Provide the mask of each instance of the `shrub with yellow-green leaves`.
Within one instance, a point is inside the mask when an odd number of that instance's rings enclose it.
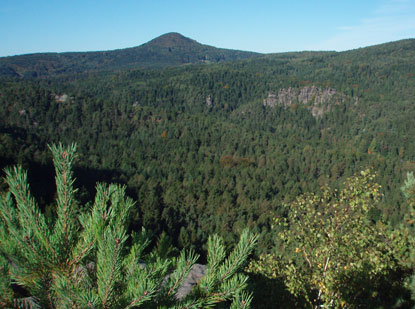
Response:
[[[263,255],[249,266],[250,271],[263,274],[271,278],[282,277],[288,290],[294,295],[303,297],[313,306],[327,306],[342,307],[348,305],[361,295],[365,288],[363,282],[384,275],[397,266],[395,258],[395,243],[385,224],[381,221],[374,223],[369,217],[370,212],[374,210],[381,196],[380,187],[374,180],[375,176],[366,169],[358,175],[348,178],[342,190],[323,188],[320,194],[307,193],[298,197],[291,203],[285,205],[287,215],[274,219],[277,228],[281,231],[275,236],[286,253]]]

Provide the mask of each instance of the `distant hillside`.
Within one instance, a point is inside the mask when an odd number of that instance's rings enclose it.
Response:
[[[108,51],[86,52],[51,53],[41,53],[13,56],[0,58],[0,76],[19,77],[47,77],[65,74],[82,73],[90,71],[101,71],[116,70],[126,68],[159,68],[186,64],[205,63],[213,63],[251,58],[261,55],[257,53],[226,49],[222,49],[199,43],[178,33],[168,33],[154,39],[140,46],[131,48]]]
[[[240,61],[221,62],[210,65],[182,65],[163,68],[163,53],[178,55],[189,54],[189,59],[176,58],[175,63],[198,62],[213,58],[207,52],[222,51],[226,61],[226,51],[204,46],[176,34],[168,34],[137,48],[104,53],[50,54],[57,59],[64,58],[78,69],[85,55],[83,70],[92,70],[133,67],[134,58],[126,55],[147,55],[147,65],[156,63],[164,69],[133,69],[83,74],[69,78],[2,78],[0,84],[0,176],[5,166],[20,162],[36,175],[50,178],[33,181],[44,197],[44,205],[51,205],[54,199],[53,166],[49,174],[42,169],[51,158],[46,144],[62,142],[66,145],[77,142],[79,158],[76,174],[81,187],[80,194],[86,201],[94,197],[96,181],[115,182],[127,185],[129,195],[137,200],[131,226],[144,226],[157,235],[164,231],[175,239],[178,246],[200,248],[211,234],[221,234],[229,244],[238,240],[238,229],[248,227],[262,235],[257,251],[267,251],[273,244],[273,218],[286,215],[281,205],[305,192],[319,192],[321,185],[340,186],[346,178],[369,167],[377,174],[385,194],[379,212],[373,213],[374,221],[382,215],[392,224],[403,222],[407,209],[400,189],[408,172],[415,172],[415,99],[415,40],[405,40],[343,52],[295,52],[265,55]],[[59,68],[46,61],[36,63],[52,70],[44,72],[58,76]],[[42,59],[41,54],[2,59],[15,60]],[[204,58],[195,57],[192,48],[197,49]]]

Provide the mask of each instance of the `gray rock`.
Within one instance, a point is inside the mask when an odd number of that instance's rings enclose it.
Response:
[[[212,105],[212,99],[210,95],[206,97],[206,105],[209,107],[213,106]]]
[[[206,275],[206,265],[198,264],[194,264],[194,266],[193,267],[184,281],[177,291],[176,296],[177,299],[181,299],[191,292],[194,286],[198,284],[199,280]]]
[[[307,106],[307,108],[311,110],[314,117],[317,117],[330,110],[330,104],[337,104],[346,100],[346,96],[337,92],[334,88],[319,88],[315,86],[307,86],[300,88],[291,88],[293,87],[279,89],[278,94],[269,91],[267,98],[263,100],[263,105],[273,107],[277,105],[285,107],[290,107],[292,104],[297,103],[303,104]],[[357,104],[356,99],[354,104]]]

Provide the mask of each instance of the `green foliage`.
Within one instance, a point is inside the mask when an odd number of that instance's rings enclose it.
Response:
[[[52,77],[91,72],[125,69],[130,68],[161,68],[193,63],[213,63],[243,59],[247,59],[261,55],[253,52],[214,48],[216,47],[201,44],[191,39],[185,37],[177,33],[167,33],[147,43],[137,47],[109,51],[95,52],[89,52],[43,53],[23,55],[0,58],[0,76],[32,78],[47,77]]]
[[[415,180],[413,172],[407,172],[406,176],[407,176],[403,186],[401,187],[401,191],[405,197],[406,207],[407,205],[407,211],[404,217],[404,219],[400,226],[400,229],[396,233],[396,239],[400,239],[400,257],[401,263],[410,269],[412,273],[407,283],[410,288],[412,292],[412,299],[415,299],[415,253],[414,249],[415,245]]]
[[[295,295],[302,295],[314,306],[330,306],[341,307],[359,302],[359,295],[366,289],[365,280],[375,281],[377,277],[387,274],[398,267],[394,254],[396,253],[391,240],[392,237],[382,222],[373,223],[368,216],[375,209],[380,197],[380,186],[373,182],[374,177],[369,170],[364,170],[360,175],[351,177],[347,179],[342,190],[323,188],[320,194],[304,194],[300,196],[293,202],[286,205],[287,215],[274,219],[281,232],[277,235],[281,240],[281,247],[293,253],[275,256],[269,255],[262,256],[260,260],[251,264],[251,270],[256,272],[263,273],[272,278],[283,277],[289,291]]]
[[[415,192],[415,178],[413,174],[413,172],[407,172],[407,178],[404,183],[404,184],[401,188],[401,190],[406,199],[408,200],[410,204],[414,204]]]
[[[252,297],[244,292],[247,277],[238,273],[257,242],[257,237],[245,230],[242,234],[239,242],[227,259],[222,241],[216,236],[210,237],[208,245],[209,262],[207,278],[198,287],[197,291],[178,299],[176,293],[198,258],[196,253],[182,251],[178,258],[168,258],[171,252],[166,236],[161,236],[159,243],[155,250],[147,255],[145,251],[149,243],[145,230],[133,236],[131,247],[127,245],[128,236],[126,223],[133,201],[125,195],[125,186],[98,184],[94,203],[88,212],[77,213],[78,203],[75,199],[74,179],[72,174],[73,162],[75,158],[76,146],[64,147],[60,145],[50,147],[55,164],[57,193],[56,202],[56,219],[52,225],[48,223],[30,192],[26,173],[19,167],[6,169],[6,181],[10,191],[2,194],[0,202],[0,245],[1,259],[0,270],[3,275],[0,282],[1,293],[0,304],[7,306],[18,306],[23,303],[39,303],[42,307],[59,308],[82,308],[91,307],[114,308],[148,307],[191,308],[210,306],[225,301],[231,301],[233,306],[248,307]],[[10,283],[13,283],[25,289],[32,297],[28,299],[14,298]],[[221,252],[220,258],[216,257],[216,252]]]
[[[205,54],[199,59],[192,58],[186,50],[159,49],[156,67],[166,55],[172,55],[170,64],[197,61],[204,65],[184,65],[160,69],[130,69],[132,56],[137,50],[131,49],[112,62],[108,60],[115,54],[39,55],[23,57],[18,78],[2,78],[0,84],[0,169],[18,163],[27,168],[32,191],[51,234],[62,240],[61,229],[52,230],[55,224],[64,228],[65,224],[58,220],[50,160],[47,144],[60,141],[68,144],[77,140],[79,161],[74,170],[79,190],[74,193],[73,212],[85,216],[95,195],[95,182],[114,182],[126,185],[126,192],[138,202],[132,206],[128,226],[139,242],[142,226],[155,235],[165,233],[171,237],[171,244],[162,238],[156,255],[169,256],[173,247],[192,248],[205,257],[206,242],[212,234],[221,235],[226,248],[236,244],[242,229],[246,227],[261,235],[255,250],[257,254],[265,253],[274,245],[277,226],[272,233],[273,217],[283,217],[287,211],[283,206],[305,192],[313,192],[320,197],[326,184],[337,190],[348,177],[368,167],[377,174],[384,196],[368,215],[374,223],[384,217],[395,230],[393,247],[398,248],[402,272],[383,276],[399,286],[412,267],[413,227],[411,202],[400,191],[402,176],[415,169],[415,128],[413,124],[415,77],[415,40],[403,40],[386,44],[344,52],[307,52],[266,55],[242,61],[206,65],[206,54],[211,62],[226,60],[227,54],[214,60],[207,50],[196,49]],[[318,107],[325,111],[315,118],[310,110],[318,100],[318,95],[312,95],[304,105],[296,96],[290,105],[263,106],[269,93],[305,93],[313,86],[323,91],[337,91],[333,99]],[[277,249],[284,259],[292,258],[305,268],[303,256],[289,247]],[[275,260],[272,254],[273,264],[269,276],[280,276],[280,271],[271,272],[284,260]],[[146,46],[169,45],[170,36]],[[75,224],[74,230],[67,233],[69,239],[84,228]],[[374,299],[366,289],[359,299]],[[0,192],[8,191],[7,185],[4,181],[0,186]],[[78,56],[85,57],[85,62],[78,67]],[[185,49],[194,43],[185,40],[182,45]],[[366,276],[364,271],[357,276],[361,283]],[[42,78],[20,78],[32,76],[34,71]],[[151,56],[151,52],[143,48],[143,56]],[[45,65],[32,65],[39,60]],[[376,303],[388,308],[389,303]],[[124,245],[134,243],[129,238]],[[398,230],[402,222],[406,227]],[[378,292],[379,302],[384,300]],[[87,74],[72,74],[83,71]],[[96,245],[90,253],[96,252]]]
[[[49,154],[46,144],[61,141],[67,143],[77,140],[80,163],[78,167],[81,204],[94,198],[96,181],[114,181],[127,185],[127,191],[138,203],[132,208],[133,226],[144,226],[158,235],[164,230],[172,237],[175,246],[201,248],[211,234],[217,233],[225,239],[226,245],[235,244],[242,227],[247,226],[262,236],[256,251],[265,252],[272,242],[269,235],[272,217],[282,212],[281,204],[304,192],[318,192],[326,182],[335,188],[348,177],[369,166],[379,174],[379,181],[386,193],[379,210],[396,226],[405,216],[404,198],[399,192],[402,174],[414,169],[415,149],[412,95],[415,88],[413,39],[347,52],[312,52],[276,54],[242,61],[212,65],[188,65],[159,70],[123,70],[46,79],[2,79],[0,86],[0,167],[21,162],[32,174],[32,191],[45,199],[38,201],[42,210],[52,204],[54,191],[39,183],[51,184],[44,176]],[[305,86],[336,90],[335,98],[323,107],[328,109],[319,117],[313,117],[310,108],[313,103],[301,104],[294,99],[295,109],[281,106],[264,107],[263,102],[269,92],[279,93],[283,88],[299,94]]]
[[[11,307],[13,303],[13,292],[10,286],[10,277],[8,271],[8,265],[7,261],[4,257],[0,255],[0,295],[2,295],[0,298],[0,307],[4,308]]]

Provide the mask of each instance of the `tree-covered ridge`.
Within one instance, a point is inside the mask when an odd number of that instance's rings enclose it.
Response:
[[[244,59],[260,56],[259,53],[217,48],[212,46],[201,44],[178,33],[167,33],[146,43],[136,47],[107,51],[81,52],[49,53],[41,53],[6,57],[0,58],[0,76],[26,78],[51,77],[65,75],[74,75],[91,72],[104,71],[115,71],[128,68],[159,68],[198,63],[214,63]]]
[[[25,80],[3,79],[1,90],[2,147],[1,156],[4,165],[16,162],[45,163],[49,160],[45,145],[53,141],[78,142],[81,166],[78,172],[87,174],[82,195],[86,197],[93,188],[94,179],[106,179],[127,184],[129,193],[138,199],[137,207],[133,210],[138,224],[142,223],[158,232],[165,230],[175,236],[179,245],[200,245],[206,242],[208,233],[217,232],[233,243],[240,226],[249,226],[264,234],[257,250],[264,250],[272,242],[267,235],[271,224],[270,219],[281,210],[281,201],[289,201],[302,192],[317,191],[325,183],[336,184],[368,165],[379,172],[381,185],[386,190],[383,211],[393,223],[398,223],[405,213],[399,188],[407,171],[413,170],[415,151],[412,122],[414,107],[412,96],[415,80],[413,39],[342,53],[315,53],[311,52],[278,54],[248,60],[209,66],[198,65],[157,70],[134,70],[46,80]],[[288,108],[280,106],[268,107],[263,104],[269,93],[291,88],[297,91],[305,88],[334,89],[342,98],[320,117],[313,117],[307,104],[291,104]]]
[[[223,237],[225,247],[235,244],[243,228],[248,227],[260,235],[255,253],[266,257],[270,270],[276,261],[275,248],[282,248],[275,231],[273,218],[290,217],[286,205],[299,208],[301,201],[316,209],[327,204],[342,208],[345,204],[336,200],[349,184],[348,178],[369,168],[377,175],[376,181],[382,193],[364,219],[373,224],[383,224],[397,233],[389,237],[401,242],[393,256],[392,269],[373,270],[373,282],[362,272],[362,278],[373,283],[372,288],[394,289],[387,305],[392,306],[401,292],[407,296],[414,256],[412,251],[413,217],[412,178],[405,179],[415,168],[415,129],[413,125],[415,78],[415,52],[414,39],[395,42],[341,53],[331,52],[310,52],[275,54],[241,61],[208,65],[193,65],[156,69],[130,69],[113,72],[99,72],[76,76],[68,75],[46,79],[25,79],[3,78],[0,85],[0,168],[19,162],[29,169],[28,176],[47,220],[55,220],[54,204],[53,167],[46,145],[53,142],[78,143],[79,161],[75,161],[74,172],[81,188],[75,195],[83,205],[94,198],[96,181],[114,182],[126,185],[126,194],[138,201],[131,209],[129,229],[135,231],[142,225],[156,234],[167,233],[178,248],[193,248],[206,260],[205,251],[209,235],[216,233]],[[304,284],[290,290],[311,300],[319,291],[317,284],[331,285],[326,298],[340,305],[351,294],[343,288],[339,293],[338,277],[328,277],[329,281],[318,281],[316,273],[309,270],[289,278],[280,272],[275,280],[285,286],[301,280]],[[344,277],[358,287],[365,281],[355,281],[354,274]],[[286,260],[292,257],[293,252],[277,251]],[[276,94],[276,104],[266,104],[270,94]],[[324,109],[322,113],[313,115],[314,104]],[[326,198],[324,205],[318,205],[315,199],[322,196]],[[323,93],[333,94],[328,100],[321,100]],[[325,264],[316,258],[314,265]],[[0,190],[7,190],[7,185],[3,183]],[[364,202],[372,197],[363,194]],[[342,248],[330,247],[334,253]],[[315,304],[323,301],[321,296]]]

